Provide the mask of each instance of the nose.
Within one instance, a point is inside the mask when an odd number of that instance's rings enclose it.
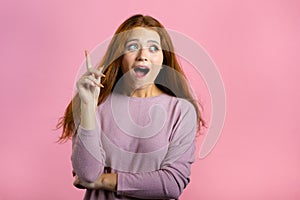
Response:
[[[136,60],[139,61],[148,61],[148,57],[147,50],[146,48],[141,48],[138,53]]]

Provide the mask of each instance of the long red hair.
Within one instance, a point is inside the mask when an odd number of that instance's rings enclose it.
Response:
[[[161,46],[163,53],[163,65],[168,66],[174,70],[166,70],[166,68],[162,68],[155,81],[156,86],[165,93],[174,96],[188,100],[193,104],[197,114],[198,130],[206,124],[200,112],[199,107],[200,105],[193,96],[186,80],[186,77],[178,61],[174,52],[174,48],[170,37],[163,25],[151,16],[144,16],[139,14],[131,17],[124,21],[117,29],[110,43],[104,56],[98,66],[105,66],[103,72],[106,76],[101,79],[101,83],[105,86],[101,89],[98,101],[99,106],[108,96],[113,90],[116,84],[122,76],[122,73],[120,69],[122,58],[122,54],[125,42],[130,33],[130,30],[137,27],[142,27],[151,29],[155,31],[159,34],[161,41]],[[80,115],[80,99],[78,94],[76,94],[67,107],[65,111],[64,116],[60,118],[56,127],[58,128],[62,128],[62,134],[58,141],[61,142],[71,138],[75,128],[75,122]]]

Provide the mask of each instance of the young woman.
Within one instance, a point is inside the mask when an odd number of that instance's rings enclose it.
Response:
[[[198,105],[190,91],[183,72],[176,58],[170,37],[160,22],[150,16],[136,15],[124,21],[116,31],[100,64],[97,68],[88,67],[87,71],[77,82],[77,88],[78,92],[67,107],[65,114],[57,126],[64,128],[60,140],[72,139],[72,162],[75,179],[74,185],[79,188],[86,188],[85,199],[177,199],[189,182],[190,168],[194,160],[195,140],[196,133],[204,123],[199,111]]]

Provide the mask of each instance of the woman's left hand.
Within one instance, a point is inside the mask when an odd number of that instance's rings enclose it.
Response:
[[[73,183],[74,186],[80,189],[99,189],[112,191],[116,191],[117,187],[117,174],[109,173],[105,174],[101,174],[99,178],[94,182],[91,182],[91,183],[80,180],[76,174],[75,179]]]

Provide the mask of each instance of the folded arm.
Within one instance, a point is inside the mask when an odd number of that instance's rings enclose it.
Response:
[[[75,173],[81,180],[89,182],[93,182],[97,180],[99,176],[103,173],[104,169],[105,159],[105,153],[103,149],[99,138],[100,136],[99,132],[99,128],[97,127],[93,130],[87,130],[80,126],[77,130],[77,134],[73,136],[72,141],[72,155],[71,157],[73,169]]]

